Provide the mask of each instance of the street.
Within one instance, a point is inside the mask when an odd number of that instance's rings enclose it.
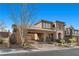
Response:
[[[2,56],[79,56],[79,48],[74,48],[76,49],[70,49],[64,50],[60,50],[48,51],[42,51],[36,52],[32,52],[26,53],[28,52],[22,53],[10,54],[6,54]]]

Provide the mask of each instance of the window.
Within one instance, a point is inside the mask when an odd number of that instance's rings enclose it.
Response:
[[[57,26],[58,30],[62,30],[63,29],[63,25],[59,24]]]
[[[55,25],[53,23],[52,28],[55,28]]]
[[[58,39],[61,39],[61,33],[58,33]]]
[[[45,23],[43,23],[43,28],[45,28]]]
[[[68,27],[66,30],[66,34],[69,35],[70,35],[70,29]]]
[[[50,23],[43,23],[43,28],[50,28]]]
[[[49,23],[48,25],[47,23],[45,28],[49,28]]]

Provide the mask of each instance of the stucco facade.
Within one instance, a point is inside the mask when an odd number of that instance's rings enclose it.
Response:
[[[64,39],[64,22],[58,21],[53,22],[44,20],[42,20],[40,21],[35,24],[34,25],[34,26],[28,29],[28,33],[31,34],[32,34],[33,37],[31,38],[34,40],[38,40],[45,41],[50,40],[48,41],[53,41],[57,39]]]

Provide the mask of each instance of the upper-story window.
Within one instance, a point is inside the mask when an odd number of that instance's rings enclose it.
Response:
[[[55,25],[53,23],[52,27],[55,28]]]
[[[62,25],[58,25],[57,29],[58,28],[60,30],[64,27]]]
[[[50,23],[43,23],[43,28],[50,28]]]
[[[53,29],[55,29],[55,24],[54,24],[50,27]]]
[[[70,29],[68,27],[66,30],[66,34],[69,35],[70,35]]]

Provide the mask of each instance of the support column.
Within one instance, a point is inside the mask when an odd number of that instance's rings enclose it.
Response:
[[[45,32],[43,35],[43,42],[45,42],[46,44],[46,39],[47,35]]]
[[[38,34],[36,33],[33,35],[35,36],[35,40],[39,40]]]

